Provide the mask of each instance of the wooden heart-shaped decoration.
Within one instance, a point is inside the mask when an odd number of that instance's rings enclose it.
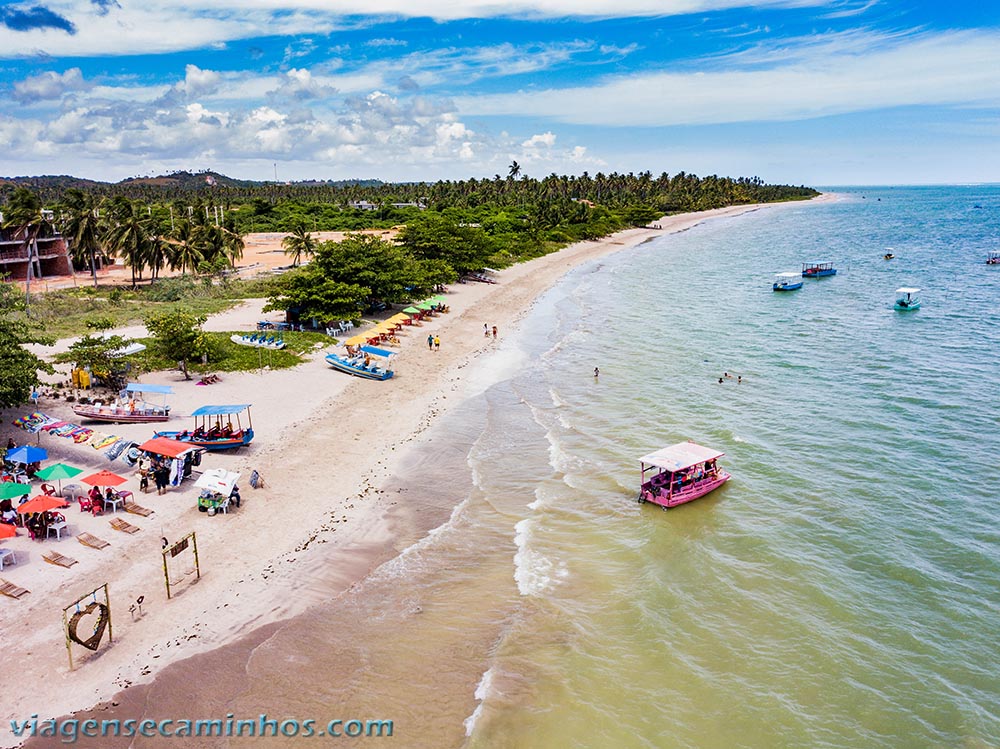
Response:
[[[76,612],[70,619],[68,623],[69,636],[71,640],[93,651],[97,650],[109,620],[109,608],[105,603],[92,602],[85,608]],[[82,640],[76,631],[82,618],[89,615],[97,610],[97,619],[93,625],[93,634],[88,638]]]

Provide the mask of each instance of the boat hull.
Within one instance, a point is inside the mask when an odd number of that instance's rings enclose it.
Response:
[[[837,269],[828,269],[830,270],[812,271],[803,271],[801,275],[805,278],[816,278],[833,276],[837,274]]]
[[[285,343],[282,341],[269,344],[252,340],[246,337],[235,334],[230,336],[230,340],[237,344],[252,347],[274,350],[279,350],[285,348]]]
[[[789,284],[783,285],[773,284],[772,289],[776,292],[793,291],[802,288],[803,284],[801,282],[796,284]]]
[[[675,491],[671,495],[664,487],[658,490],[648,483],[643,486],[640,492],[640,501],[647,502],[658,505],[664,508],[670,508],[693,501],[706,495],[719,488],[731,478],[730,474],[722,472],[715,478],[697,482],[679,492]]]
[[[133,413],[123,412],[114,412],[108,409],[94,409],[84,406],[77,406],[72,409],[74,414],[84,419],[112,423],[151,423],[168,421],[170,417],[169,413],[151,412],[137,412]]]
[[[355,376],[367,379],[384,381],[391,378],[395,373],[391,370],[381,370],[375,371],[354,365],[347,361],[333,354],[329,354],[326,358],[329,365],[336,370]]]
[[[208,450],[224,450],[242,447],[250,444],[254,435],[252,429],[246,429],[238,436],[231,438],[209,440],[192,438],[190,434],[173,431],[160,431],[154,432],[154,437],[164,437]]]
[[[916,302],[908,305],[895,304],[894,309],[898,311],[914,311],[920,309],[920,302]]]

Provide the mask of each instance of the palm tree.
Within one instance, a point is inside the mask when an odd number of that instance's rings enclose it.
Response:
[[[62,207],[69,215],[63,227],[63,234],[71,240],[71,250],[75,262],[82,264],[89,261],[90,268],[95,286],[97,286],[96,263],[96,256],[100,252],[105,228],[101,223],[97,206],[92,195],[77,188],[70,188],[65,192]]]
[[[282,240],[282,245],[285,249],[285,253],[293,257],[293,266],[297,266],[301,259],[302,255],[312,255],[316,249],[317,243],[313,236],[308,232],[302,223],[295,227],[292,233],[286,236]]]
[[[521,167],[516,160],[513,160],[509,168],[508,179],[516,179],[521,173]]]
[[[198,229],[187,219],[177,222],[175,229],[167,241],[173,247],[170,256],[170,265],[172,269],[180,268],[185,276],[189,267],[192,272],[196,272],[199,263],[204,259],[204,255],[200,248],[201,240]]]
[[[125,197],[116,197],[109,206],[109,217],[108,244],[114,253],[123,258],[126,264],[130,266],[132,274],[132,287],[136,286],[136,270],[141,278],[142,268],[147,264],[150,238],[150,220],[140,212],[134,204]]]
[[[34,192],[19,186],[11,195],[6,206],[4,228],[14,228],[14,238],[21,238],[23,245],[27,249],[28,265],[26,275],[26,306],[30,308],[30,283],[33,272],[33,262],[38,256],[38,238],[51,236],[54,232],[51,220],[43,209],[41,200]]]

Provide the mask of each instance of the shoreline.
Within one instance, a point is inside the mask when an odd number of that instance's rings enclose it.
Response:
[[[223,458],[209,463],[237,470],[258,467],[271,487],[257,492],[244,488],[244,508],[209,527],[188,502],[179,523],[191,516],[200,536],[205,528],[205,566],[202,580],[167,603],[162,592],[162,571],[157,570],[159,539],[153,530],[127,547],[134,565],[124,583],[110,580],[115,598],[119,589],[146,590],[148,614],[132,623],[121,612],[128,607],[117,602],[115,643],[68,672],[59,624],[52,612],[58,602],[91,587],[82,581],[58,583],[49,601],[10,601],[0,614],[0,628],[20,637],[22,628],[43,633],[28,642],[28,660],[21,672],[0,677],[6,712],[19,720],[43,708],[55,716],[109,701],[121,703],[112,712],[142,712],[142,694],[173,664],[179,671],[192,656],[218,663],[225,653],[244,652],[281,621],[309,609],[313,603],[336,597],[427,533],[421,517],[383,492],[384,483],[396,475],[429,426],[464,400],[472,361],[488,366],[494,342],[482,339],[482,322],[498,325],[501,336],[511,334],[537,298],[576,266],[640,244],[659,235],[685,231],[705,221],[795,202],[733,207],[660,219],[660,229],[630,229],[597,241],[582,242],[500,272],[498,285],[458,284],[447,295],[453,311],[408,334],[397,363],[397,377],[387,383],[366,382],[328,373],[320,355],[293,370],[230,378],[235,392],[251,383],[288,417],[276,434],[266,434],[250,455]],[[421,338],[428,331],[442,336],[441,352],[425,352]],[[109,574],[113,564],[94,569],[90,577]],[[51,570],[65,580],[72,580],[73,571]],[[42,563],[36,558],[23,568],[25,575]],[[316,385],[313,393],[298,380]]]

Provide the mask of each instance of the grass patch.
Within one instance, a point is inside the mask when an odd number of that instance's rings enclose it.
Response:
[[[86,323],[99,318],[109,319],[115,327],[139,324],[149,315],[167,309],[180,309],[198,316],[215,314],[230,308],[243,299],[268,296],[274,279],[213,281],[212,277],[172,277],[159,280],[155,283],[135,289],[113,286],[94,287],[89,285],[31,296],[31,317],[43,326],[46,334],[58,338],[81,336],[91,332]]]
[[[308,332],[286,332],[282,335],[287,347],[280,350],[269,350],[237,344],[231,341],[229,332],[208,332],[204,334],[208,340],[208,364],[203,364],[199,361],[188,362],[191,372],[220,372],[255,371],[263,367],[278,369],[293,367],[305,360],[307,354],[315,351],[317,342],[326,347],[335,344],[336,340],[322,333]],[[153,353],[153,339],[139,339],[148,347],[146,351],[131,357],[143,371],[176,370],[176,362],[167,360]]]

